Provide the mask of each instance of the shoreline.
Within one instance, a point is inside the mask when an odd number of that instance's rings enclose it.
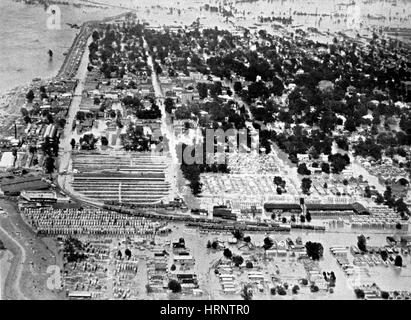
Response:
[[[34,79],[40,79],[41,82],[48,82],[56,78],[61,76],[62,70],[70,59],[73,49],[78,40],[79,40],[84,28],[95,23],[104,22],[120,18],[130,12],[132,9],[114,5],[107,5],[102,3],[98,5],[91,5],[87,3],[89,1],[83,1],[71,3],[67,3],[64,1],[52,1],[47,4],[64,5],[71,6],[80,8],[83,7],[87,8],[88,7],[98,8],[103,10],[111,7],[115,7],[119,9],[123,9],[125,12],[115,16],[108,17],[98,20],[92,20],[84,21],[80,26],[79,32],[75,36],[67,50],[67,54],[60,66],[54,74],[43,78],[37,77],[27,81],[24,81],[17,85],[11,88],[0,89],[0,113],[6,106],[10,107],[13,103],[12,99],[24,90],[24,92],[28,91],[33,85]],[[27,3],[23,0],[12,0],[12,2],[24,4],[28,6],[34,6],[41,7],[43,3]]]

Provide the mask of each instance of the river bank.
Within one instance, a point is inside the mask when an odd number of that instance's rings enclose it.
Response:
[[[73,25],[81,25],[85,22],[92,20],[98,20],[125,12],[125,9],[117,8],[104,9],[108,6],[91,7],[85,6],[59,5],[61,16],[60,30],[49,30],[47,23],[49,16],[43,5],[27,5],[22,2],[16,2],[12,0],[1,0],[0,5],[0,41],[3,45],[0,49],[0,75],[0,96],[9,94],[22,86],[25,86],[35,78],[47,79],[55,76],[60,68],[65,58],[65,54],[72,45],[78,31]],[[47,53],[49,49],[53,51],[53,59],[49,57]]]
[[[47,281],[50,275],[47,271],[48,267],[52,265],[58,265],[57,254],[56,249],[48,246],[41,237],[37,237],[28,225],[23,220],[18,212],[16,203],[4,200],[0,200],[0,205],[7,213],[7,218],[0,218],[0,237],[3,241],[5,246],[10,253],[8,261],[9,265],[7,274],[5,278],[2,294],[2,299],[9,300],[43,300],[64,299],[64,294],[51,291],[47,286]]]
[[[4,300],[4,296],[3,291],[4,293],[5,289],[6,278],[9,272],[13,256],[11,252],[7,250],[2,250],[4,251],[0,251],[0,301]]]

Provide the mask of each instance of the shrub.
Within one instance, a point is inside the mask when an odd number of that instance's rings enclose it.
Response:
[[[286,295],[286,291],[282,286],[278,286],[277,289],[278,294],[281,295]]]
[[[292,293],[295,294],[297,294],[300,289],[301,288],[297,285],[294,285],[292,289]]]
[[[238,256],[234,256],[233,255],[232,260],[237,267],[241,265],[244,261],[243,257],[239,255]]]
[[[319,287],[318,286],[313,284],[310,288],[311,292],[318,292],[319,291]]]
[[[180,283],[176,280],[172,279],[173,280],[170,280],[168,284],[168,288],[174,293],[178,293],[181,292],[182,288]]]
[[[223,253],[224,257],[228,258],[229,259],[233,258],[232,257],[232,253],[230,249],[226,248],[227,249],[224,249]]]
[[[402,257],[399,255],[397,255],[395,259],[395,263],[394,261],[395,266],[400,267],[404,266],[403,265],[402,261]]]
[[[387,251],[383,250],[385,251],[381,251],[380,254],[383,261],[386,261],[388,259],[388,255]]]
[[[250,269],[253,268],[253,263],[250,261],[249,260],[246,264],[246,268]]]
[[[362,289],[358,289],[358,288],[354,290],[355,293],[357,298],[359,299],[363,299],[365,296],[365,294],[363,290]]]
[[[381,294],[381,298],[385,299],[389,299],[390,296],[388,292],[384,291],[382,291]]]
[[[238,240],[242,240],[244,236],[244,233],[240,230],[236,230],[232,232],[233,236]]]
[[[307,255],[314,260],[319,260],[323,255],[323,247],[321,243],[319,243],[308,241],[305,246],[306,248]]]
[[[367,252],[366,245],[366,239],[364,235],[360,235],[359,237],[358,235],[358,240],[357,245],[359,249],[363,252]]]

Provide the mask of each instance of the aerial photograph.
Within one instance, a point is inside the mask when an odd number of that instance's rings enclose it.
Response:
[[[185,301],[320,300],[411,300],[411,0],[0,0],[0,300],[165,300],[164,314],[184,313],[171,306],[173,301]],[[190,318],[194,310],[187,309]]]

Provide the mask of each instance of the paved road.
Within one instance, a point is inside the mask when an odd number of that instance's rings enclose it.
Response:
[[[172,168],[170,177],[172,190],[174,195],[178,195],[177,180],[178,173],[181,169],[179,164],[176,147],[178,143],[175,136],[173,123],[169,115],[165,110],[164,101],[165,100],[157,74],[155,73],[153,60],[152,56],[148,54],[149,50],[148,44],[143,37],[144,44],[144,48],[148,57],[147,62],[152,71],[152,85],[153,85],[157,102],[161,111],[161,132],[164,138],[165,145],[167,143],[166,149],[170,154],[172,162]]]
[[[72,125],[75,119],[76,115],[80,108],[85,81],[87,73],[88,59],[89,54],[88,45],[92,40],[90,37],[87,42],[87,47],[81,59],[81,62],[78,69],[76,77],[79,81],[74,93],[67,118],[67,123],[64,129],[63,137],[60,139],[59,152],[59,169],[58,184],[64,189],[68,189],[67,184],[67,175],[61,174],[65,171],[70,172],[70,163],[72,148],[70,143],[72,138]]]

